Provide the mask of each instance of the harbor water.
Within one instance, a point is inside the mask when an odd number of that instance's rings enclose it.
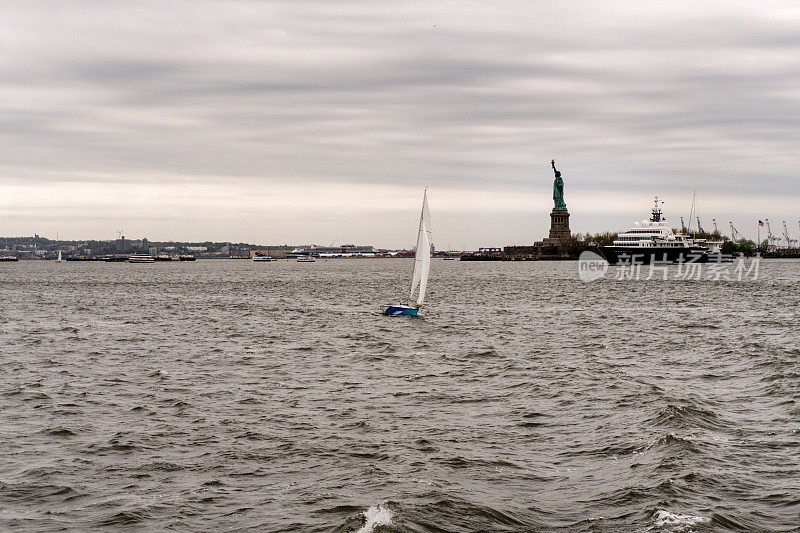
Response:
[[[0,265],[0,531],[164,530],[297,532],[650,531],[798,531],[800,520],[800,261],[763,261],[758,281],[579,281],[576,262],[466,262],[434,260],[423,319],[381,317],[380,304],[405,303],[411,260],[368,259],[297,262],[208,261],[145,264],[24,261]]]

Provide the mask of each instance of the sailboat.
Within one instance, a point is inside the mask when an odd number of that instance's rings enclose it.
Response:
[[[60,249],[59,248],[56,262],[58,263],[62,262],[62,253]]]
[[[382,308],[382,314],[390,316],[418,316],[419,311],[423,304],[426,292],[431,262],[431,240],[430,217],[427,199],[427,188],[424,193],[418,233],[411,285],[409,294],[408,305],[392,305]],[[414,295],[418,288],[416,303],[414,304]]]

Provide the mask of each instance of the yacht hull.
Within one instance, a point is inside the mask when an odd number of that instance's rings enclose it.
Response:
[[[687,247],[638,247],[616,246],[604,246],[599,249],[602,256],[611,264],[630,264],[633,260],[634,264],[652,264],[656,262],[663,263],[663,262],[672,263],[688,262],[703,263],[708,262],[708,255],[706,251]]]

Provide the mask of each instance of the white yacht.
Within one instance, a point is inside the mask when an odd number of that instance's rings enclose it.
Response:
[[[709,249],[706,244],[691,239],[673,230],[662,215],[658,197],[655,197],[655,202],[650,220],[635,223],[628,231],[619,234],[613,245],[600,247],[600,251],[609,263],[632,262],[649,264],[658,261],[676,262],[683,261],[694,261],[703,262],[707,260]]]

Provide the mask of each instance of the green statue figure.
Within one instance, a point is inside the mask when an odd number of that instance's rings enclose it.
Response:
[[[554,210],[561,210],[566,211],[567,209],[564,199],[564,183],[561,177],[561,172],[556,169],[554,159],[550,161],[555,174],[553,190]]]

